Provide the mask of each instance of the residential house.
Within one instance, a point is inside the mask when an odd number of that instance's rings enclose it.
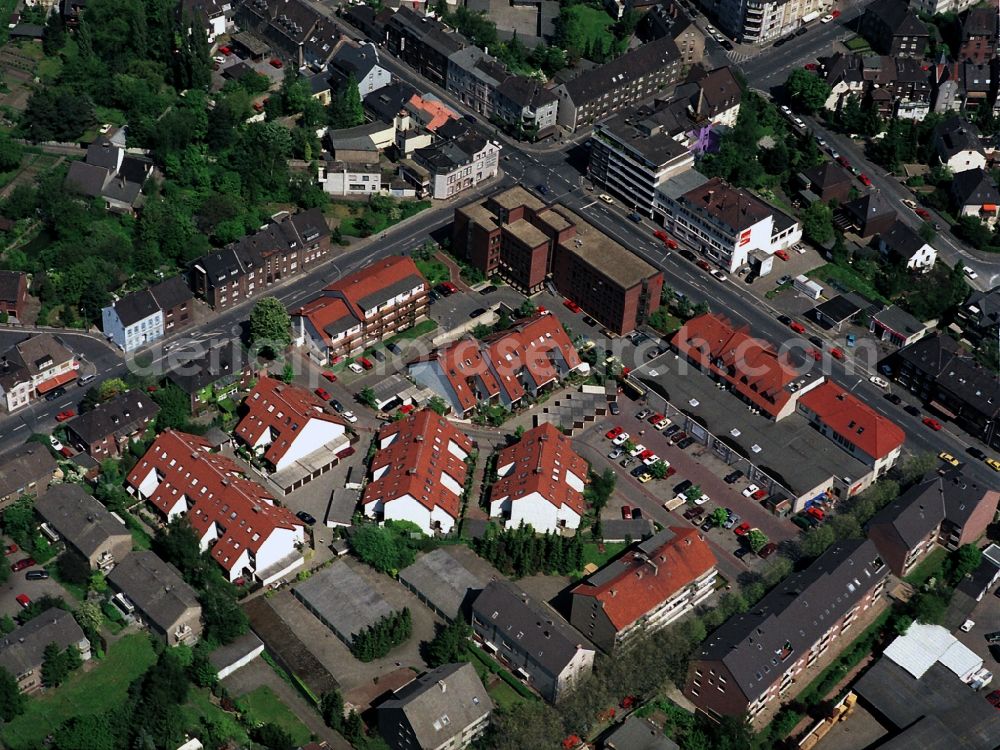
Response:
[[[930,271],[936,262],[937,251],[914,230],[908,225],[898,219],[889,228],[887,232],[879,235],[879,251],[891,261],[903,265],[906,269],[924,272]]]
[[[850,629],[859,614],[878,606],[889,576],[889,568],[879,555],[873,541],[837,542],[804,570],[788,576],[747,612],[733,616],[709,636],[690,664],[683,694],[700,709],[714,716],[740,716],[747,713],[752,721],[761,711],[780,700],[789,700],[811,679],[803,673],[831,648],[834,654],[851,641]]]
[[[852,176],[838,164],[832,161],[824,161],[823,163],[802,173],[801,178],[804,187],[824,202],[835,201],[839,203],[847,202],[853,184]]]
[[[1000,491],[979,484],[957,468],[945,472],[928,474],[923,480],[909,489],[876,514],[868,523],[867,533],[894,574],[900,577],[908,575],[924,556],[937,545],[952,550],[966,544],[975,544],[983,535],[996,514]]]
[[[502,450],[497,457],[496,470],[498,478],[490,490],[490,515],[503,518],[508,528],[517,528],[522,525],[530,526],[538,533],[560,532],[564,528],[577,529],[587,509],[583,494],[589,471],[589,464],[573,451],[571,440],[550,423],[544,423],[524,433],[516,443]]]
[[[401,101],[393,98],[389,101],[398,101],[398,106],[391,114],[383,106],[384,102],[380,101],[376,112],[385,112],[388,120],[393,121],[395,128],[395,144],[397,156],[411,160],[416,149],[426,148],[435,143],[437,139],[437,131],[447,124],[460,119],[458,113],[446,106],[432,94],[420,95],[413,92]],[[446,130],[454,126],[453,122]]]
[[[993,340],[1000,339],[1000,285],[983,291],[973,290],[965,302],[956,310],[956,321],[962,329],[962,337],[977,345],[985,339]]]
[[[326,411],[324,401],[308,390],[264,375],[257,382],[244,400],[245,413],[235,428],[235,435],[274,473],[273,480],[287,490],[296,489],[329,470],[338,460],[337,453],[350,446],[345,423],[341,417]],[[288,486],[282,475],[295,474],[294,486]]]
[[[412,259],[406,256],[388,256],[338,280],[323,289],[320,295],[293,312],[291,316],[293,336],[296,344],[303,347],[311,358],[319,364],[326,364],[337,357],[352,355],[399,332],[412,327],[427,316],[429,287]]]
[[[59,471],[55,460],[47,447],[36,443],[32,442],[23,444],[5,453],[0,456],[0,509],[7,507],[21,496],[27,494],[37,497],[45,494],[54,475]]]
[[[75,647],[84,661],[91,659],[91,645],[71,612],[52,606],[0,638],[0,666],[16,679],[18,689],[23,693],[34,693],[42,688],[42,671],[45,648],[53,642],[62,651]]]
[[[959,14],[975,4],[973,0],[916,0],[913,5],[913,10],[928,16],[932,16],[942,14]]]
[[[974,357],[948,335],[926,336],[898,351],[896,358],[894,376],[897,381],[924,402],[937,414],[946,419],[954,420],[959,427],[995,449],[1000,449],[1000,384],[995,373],[978,364]]]
[[[989,227],[994,227],[1000,214],[1000,193],[990,173],[981,167],[959,172],[953,175],[949,192],[953,209],[961,216],[971,216],[977,218]]]
[[[804,0],[800,2],[781,2],[777,0],[766,0],[762,2],[749,2],[745,0],[722,0],[711,6],[714,18],[727,35],[743,44],[763,44],[792,33],[804,24],[806,18],[815,18],[830,6],[823,0]]]
[[[491,179],[497,175],[501,145],[482,136],[466,121],[449,121],[438,129],[437,135],[441,138],[429,146],[414,151],[411,159],[404,159],[400,166],[400,176],[415,187],[419,194],[436,199],[446,199]]]
[[[966,15],[962,23],[962,34],[958,57],[960,61],[970,61],[977,64],[985,64],[994,58],[997,48],[998,28],[998,17],[990,8],[972,8]]]
[[[346,43],[347,37],[344,30],[332,19],[321,14],[312,29],[301,46],[301,55],[304,66],[314,70],[327,70],[334,54],[342,44]]]
[[[441,416],[428,408],[409,415],[402,420],[384,425],[379,431],[377,451],[371,462],[371,479],[365,488],[362,500],[365,516],[390,520],[406,520],[417,524],[426,535],[437,533],[448,534],[454,529],[461,515],[462,498],[468,474],[466,460],[474,448],[472,441]]]
[[[9,322],[11,318],[20,322],[24,315],[27,296],[27,276],[24,272],[6,271],[0,271],[0,313],[7,316]]]
[[[125,352],[131,352],[190,325],[193,321],[192,311],[193,299],[190,288],[181,276],[173,276],[150,287],[129,293],[102,309],[102,329],[106,337]]]
[[[472,629],[477,643],[550,703],[557,703],[592,672],[595,650],[552,609],[546,603],[534,601],[507,581],[498,580],[490,583],[472,603]]]
[[[910,9],[904,0],[876,0],[865,9],[860,21],[859,31],[879,53],[896,57],[911,57],[919,59],[924,56],[929,40],[929,33],[927,28],[918,18],[915,11]]]
[[[209,443],[203,438],[174,430],[169,430],[160,434],[126,477],[126,490],[151,503],[166,522],[185,514],[193,527],[201,546],[224,571],[229,582],[244,577],[257,578],[264,586],[288,574],[304,562],[300,549],[304,539],[303,524],[287,508],[276,506],[270,492],[247,476],[241,466],[225,455],[211,452]]]
[[[875,190],[842,205],[840,213],[846,223],[857,235],[863,239],[887,232],[897,220],[897,214],[891,202],[884,196],[880,190]]]
[[[249,360],[240,348],[229,343],[223,343],[209,349],[199,356],[197,355],[176,364],[165,375],[166,379],[188,396],[192,414],[197,415],[210,405],[231,397],[239,391],[248,389],[254,374]]]
[[[138,390],[131,390],[116,395],[65,423],[69,443],[100,461],[110,458],[117,458],[127,449],[129,441],[142,435],[161,409],[148,393]]]
[[[233,26],[233,9],[230,0],[183,0],[180,4],[180,15],[189,25],[187,30],[190,34],[192,24],[199,23],[204,32],[206,40],[209,45],[214,45],[217,38],[232,30]]]
[[[481,342],[472,338],[464,338],[410,362],[408,366],[409,375],[415,382],[432,390],[447,402],[456,416],[467,417],[482,404],[496,402],[512,408],[522,403],[525,397],[535,397],[541,390],[557,383],[583,364],[557,318],[547,313],[541,313]]]
[[[691,16],[677,0],[668,0],[654,4],[644,13],[637,30],[641,38],[651,40],[669,36],[676,44],[680,53],[683,67],[689,68],[701,62],[703,58],[705,47],[705,34],[694,22]]]
[[[39,333],[24,339],[0,353],[0,388],[7,411],[12,412],[24,407],[36,399],[76,379],[78,375],[79,362],[75,360],[74,354],[55,335],[48,333]]]
[[[957,173],[977,168],[985,169],[987,162],[978,128],[958,114],[942,121],[934,128],[933,145],[940,164]]]
[[[694,528],[668,527],[644,541],[572,588],[570,623],[587,636],[589,640],[609,654],[639,633],[650,633],[662,629],[706,602],[714,592],[717,578],[716,559],[704,537]]]
[[[256,296],[283,279],[300,274],[320,262],[330,250],[330,231],[322,212],[317,208],[291,215],[286,213],[277,214],[265,228],[198,259],[190,265],[191,287],[196,296],[201,297],[216,311],[226,309]]]
[[[654,96],[659,90],[680,80],[684,66],[678,45],[668,36],[642,45],[587,73],[557,85],[553,90],[559,99],[558,112],[558,124],[572,131],[600,121],[621,110]]]
[[[201,608],[195,590],[184,581],[179,572],[173,565],[162,560],[153,551],[139,550],[130,555],[114,568],[108,576],[108,581],[119,594],[119,600],[126,610],[134,607],[133,616],[143,623],[169,646],[182,645],[193,646],[202,635]]]
[[[449,58],[453,53],[467,46],[469,41],[436,19],[422,15],[406,7],[400,7],[384,24],[384,36],[386,47],[391,54],[417,70],[421,75],[442,88],[446,88]]]
[[[35,501],[35,510],[45,523],[59,535],[68,548],[72,550],[85,560],[91,569],[107,572],[131,553],[133,541],[130,530],[120,518],[109,511],[79,484],[63,483],[53,486]]]
[[[802,238],[801,226],[796,220],[764,202],[745,189],[733,187],[720,178],[713,178],[669,202],[666,227],[673,235],[695,248],[698,252],[730,273],[734,273],[749,262],[751,253],[757,251],[771,257],[776,251],[791,248]]]
[[[362,99],[392,82],[392,73],[380,63],[377,47],[370,42],[362,44],[343,43],[332,56],[330,68],[340,82],[339,87],[345,85],[351,75],[353,75]]]
[[[405,685],[393,691],[391,697],[377,706],[377,714],[380,734],[392,750],[462,750],[483,734],[488,726],[492,709],[492,702],[472,665],[466,662],[440,666],[414,679]]]
[[[376,160],[371,163],[350,163],[324,155],[323,161],[318,164],[317,181],[328,195],[343,197],[350,196],[363,197],[382,194],[385,189],[382,179],[382,171],[376,156],[371,156]]]
[[[679,750],[679,746],[665,735],[662,728],[647,718],[641,718],[636,715],[630,715],[613,731],[605,737],[601,746],[601,750]]]
[[[302,0],[247,0],[237,6],[237,21],[241,29],[257,34],[281,56],[289,60],[297,69],[306,66],[321,68],[329,61],[329,57],[340,36],[339,28],[329,19],[322,15]]]
[[[982,109],[989,110],[991,103],[995,100],[996,90],[994,79],[994,62],[978,64],[968,60],[961,64],[961,89],[964,95],[962,106],[963,110],[970,116]]]
[[[898,347],[909,345],[925,335],[929,330],[929,326],[901,308],[895,305],[889,305],[869,317],[869,329],[879,340],[887,342]]]
[[[108,209],[120,213],[132,214],[141,205],[143,197],[142,189],[153,172],[153,162],[146,157],[127,154],[124,145],[113,142],[110,138],[102,135],[88,146],[84,161],[72,161],[66,177],[66,186],[88,198],[102,198]]]

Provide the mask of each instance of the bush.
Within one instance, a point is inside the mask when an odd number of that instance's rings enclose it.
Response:
[[[410,612],[408,608],[404,609],[382,618],[373,625],[354,635],[350,647],[352,654],[362,662],[370,662],[385,655],[394,648],[404,642],[410,637],[412,630],[412,621]]]

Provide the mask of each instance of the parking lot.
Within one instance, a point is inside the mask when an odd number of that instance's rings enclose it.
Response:
[[[43,580],[27,580],[26,575],[29,571],[38,571],[43,570],[42,566],[36,565],[17,572],[11,572],[10,577],[0,588],[0,616],[16,616],[22,609],[21,605],[17,602],[16,597],[24,593],[32,602],[45,595],[62,598],[68,601],[72,598],[60,584],[51,578]],[[0,563],[9,566],[29,556],[23,552],[19,551],[3,558]],[[3,545],[8,545],[12,543],[9,539],[4,538]]]
[[[985,637],[987,633],[1000,631],[1000,598],[994,594],[1000,587],[994,586],[975,607],[968,617],[975,623],[972,629],[967,633],[955,628],[954,635],[960,641],[984,659],[984,665],[996,675],[1000,675],[1000,663],[991,652]],[[993,683],[989,686],[989,690],[1000,688],[1000,677],[995,677]],[[1000,650],[996,651],[1000,656]]]

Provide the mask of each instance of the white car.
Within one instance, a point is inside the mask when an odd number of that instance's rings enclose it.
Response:
[[[224,56],[218,55],[213,57],[213,61],[221,65],[225,63],[226,59]]]
[[[963,266],[963,272],[968,279],[974,280],[978,278],[978,274],[975,270],[968,266]]]
[[[630,436],[628,432],[621,432],[617,437],[613,439],[612,443],[616,446],[621,446],[629,440]]]
[[[743,497],[749,497],[760,489],[757,485],[753,484],[749,484],[742,492]]]
[[[829,153],[831,157],[835,160],[839,159],[840,158],[840,154],[835,149],[831,149]]]
[[[786,105],[781,105],[780,109],[785,115],[791,117],[792,113],[791,109]]]
[[[834,18],[831,14],[827,14],[820,19],[821,24],[827,24],[835,19]]]
[[[598,196],[600,200],[610,205],[613,204],[613,199],[608,195],[603,193]]]
[[[361,366],[355,362],[353,362],[348,365],[348,369],[357,374],[363,374],[364,370]]]
[[[719,281],[726,281],[727,277],[725,273],[717,269],[711,269],[709,274]]]
[[[961,629],[962,631],[968,633],[975,627],[975,623],[972,619],[968,619],[962,624]]]
[[[661,460],[656,454],[654,454],[644,459],[644,464],[647,466],[651,466]]]
[[[671,420],[665,416],[663,419],[657,421],[653,426],[658,430],[663,430],[671,424]]]
[[[798,127],[802,129],[806,129],[806,124],[801,118],[797,117],[795,117],[793,121]]]
[[[53,449],[57,451],[61,451],[64,447],[62,443],[54,436],[49,436],[49,441]]]
[[[880,388],[885,389],[889,388],[889,383],[884,379],[876,375],[874,375],[869,378],[870,382]]]
[[[623,450],[619,448],[615,448],[608,453],[607,456],[609,459],[614,460],[620,458],[623,454]]]
[[[345,411],[340,414],[341,417],[345,419],[350,423],[355,423],[358,421],[358,417],[351,411]]]
[[[632,451],[630,451],[630,456],[634,458],[646,450],[647,450],[645,446],[641,444],[636,444]]]
[[[694,499],[695,504],[699,506],[703,505],[709,501],[710,497],[706,494],[702,494],[699,498]]]

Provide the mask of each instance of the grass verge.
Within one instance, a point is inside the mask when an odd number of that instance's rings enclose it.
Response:
[[[304,745],[310,741],[311,732],[279,698],[268,686],[261,686],[241,697],[237,702],[250,718],[250,723],[254,725],[269,723],[279,726],[290,734],[296,746]]]

